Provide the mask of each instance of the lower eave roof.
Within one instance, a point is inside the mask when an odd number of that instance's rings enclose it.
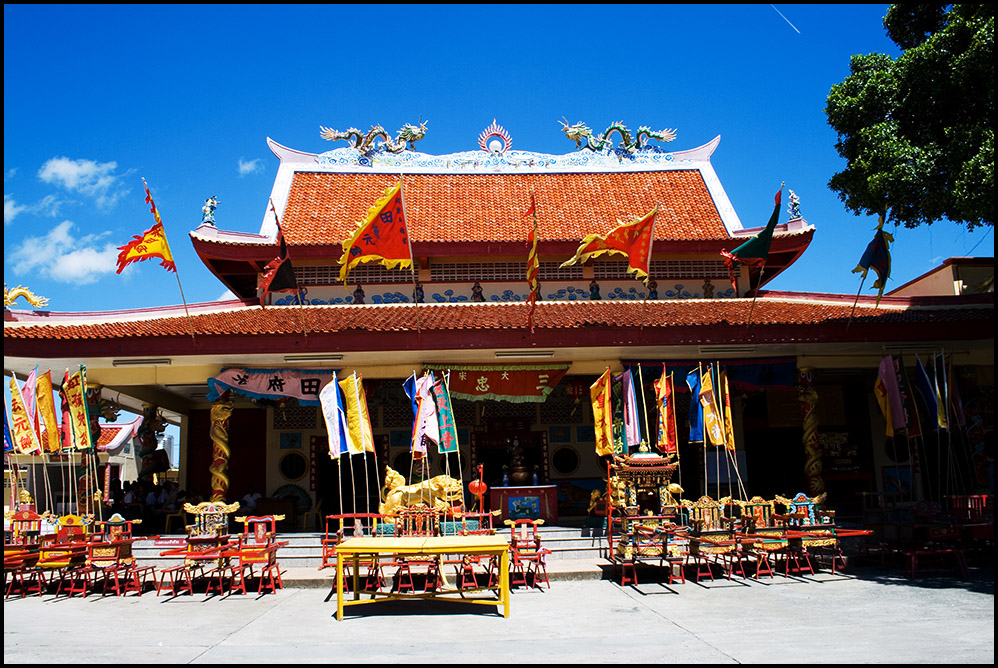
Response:
[[[342,351],[484,349],[542,346],[546,348],[750,343],[755,344],[893,341],[970,340],[994,338],[994,294],[941,299],[885,298],[876,309],[871,299],[861,298],[853,314],[854,296],[764,292],[757,300],[747,299],[643,301],[538,302],[534,318],[535,333],[530,334],[526,303],[483,303],[349,306],[255,306],[237,301],[192,307],[189,320],[183,312],[154,311],[72,315],[5,310],[4,356],[50,358],[57,357],[149,355],[151,345],[161,355],[248,354],[311,351]]]

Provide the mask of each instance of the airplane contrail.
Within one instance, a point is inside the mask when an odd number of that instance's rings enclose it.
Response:
[[[801,34],[799,30],[780,12],[779,11],[775,6],[771,5],[771,6],[788,24],[789,25],[799,34]]]

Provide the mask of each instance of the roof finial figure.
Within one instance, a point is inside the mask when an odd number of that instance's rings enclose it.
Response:
[[[586,149],[597,152],[613,148],[613,143],[610,136],[615,132],[621,136],[620,148],[629,153],[633,153],[646,146],[648,139],[653,139],[665,142],[672,142],[676,137],[676,131],[667,129],[655,132],[647,126],[641,126],[633,136],[628,128],[622,122],[612,123],[601,135],[595,135],[591,129],[581,122],[570,126],[564,117],[562,123],[562,130],[568,138],[575,141],[579,150]],[[582,145],[583,138],[587,143]]]
[[[211,196],[206,200],[202,210],[203,214],[202,219],[202,224],[208,224],[213,225],[215,224],[214,213],[219,201],[215,196]]]
[[[320,126],[320,136],[325,139],[331,141],[341,140],[352,141],[353,147],[363,154],[380,148],[390,153],[399,153],[406,149],[413,150],[414,143],[424,137],[427,129],[426,122],[420,118],[419,125],[406,124],[400,129],[394,141],[381,125],[374,126],[365,134],[358,129],[352,127],[345,131],[338,131],[334,129]],[[380,147],[376,146],[376,140],[381,139]]]

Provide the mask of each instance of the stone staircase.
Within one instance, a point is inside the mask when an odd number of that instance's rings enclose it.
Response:
[[[565,561],[564,566],[569,568],[569,561],[593,564],[606,563],[605,557],[607,541],[604,530],[581,527],[559,526],[540,526],[542,546],[552,551],[548,561],[550,570],[564,570],[551,562]],[[296,573],[307,570],[318,570],[322,564],[321,533],[308,532],[304,533],[280,533],[277,540],[289,543],[279,551],[279,560],[282,568]],[[158,539],[138,540],[133,546],[133,554],[140,565],[161,567],[179,564],[181,557],[161,557],[161,552],[183,546],[183,534],[161,535]],[[497,533],[508,536],[510,529],[504,525]],[[333,569],[324,569],[327,573]]]

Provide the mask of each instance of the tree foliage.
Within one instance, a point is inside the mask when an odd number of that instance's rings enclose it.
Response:
[[[982,225],[994,226],[994,132],[993,128],[994,68],[993,59],[994,5],[897,4],[890,6],[883,22],[888,35],[904,51],[897,59],[878,53],[852,56],[849,77],[831,88],[825,111],[830,125],[839,134],[835,147],[848,165],[829,180],[829,187],[838,193],[847,208],[859,215],[887,212],[887,219],[911,228],[945,218],[973,229]]]

